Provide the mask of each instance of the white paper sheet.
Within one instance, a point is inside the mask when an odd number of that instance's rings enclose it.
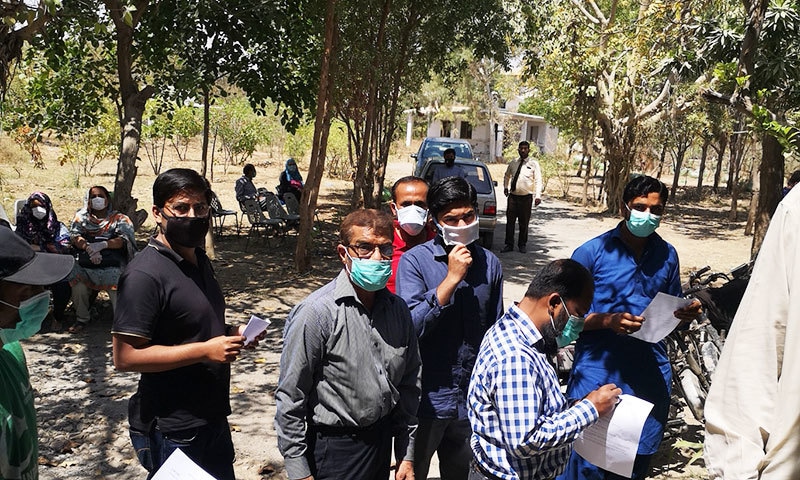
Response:
[[[151,480],[215,480],[214,477],[206,472],[179,449],[176,449],[161,466]]]
[[[681,321],[673,315],[675,311],[692,303],[693,299],[688,299],[672,296],[659,291],[641,315],[645,319],[641,329],[629,336],[648,342],[653,343],[659,342],[675,329]]]
[[[653,406],[651,403],[630,395],[623,394],[619,396],[620,400],[611,414],[603,416],[594,424],[584,430],[574,443],[574,450],[583,458],[593,464],[608,471],[630,478],[631,476],[640,438],[645,421]]]
[[[252,315],[242,335],[246,337],[245,346],[253,342],[257,336],[264,332],[271,322],[267,319],[263,319],[254,315]]]

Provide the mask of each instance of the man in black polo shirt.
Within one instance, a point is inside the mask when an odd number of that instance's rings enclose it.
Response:
[[[154,205],[151,210],[159,227],[158,232],[128,266],[118,282],[118,303],[112,328],[114,365],[118,370],[142,372],[138,387],[129,404],[130,435],[140,461],[152,475],[177,447],[217,479],[233,479],[234,451],[227,419],[231,412],[229,400],[230,363],[236,359],[243,345],[242,327],[225,326],[225,300],[210,263],[202,248],[209,223],[210,190],[206,182],[197,172],[187,169],[171,169],[158,176],[153,187]]]

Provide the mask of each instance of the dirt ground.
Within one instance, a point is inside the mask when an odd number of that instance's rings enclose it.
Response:
[[[352,182],[326,179],[322,183],[314,245],[314,270],[301,276],[293,271],[294,237],[247,244],[247,225],[239,236],[231,226],[216,242],[215,268],[228,302],[228,322],[245,322],[252,313],[273,320],[267,339],[257,350],[245,352],[233,366],[231,389],[233,413],[230,418],[237,455],[235,467],[239,479],[284,478],[273,425],[275,388],[277,383],[284,319],[293,305],[334,277],[340,267],[334,253],[338,223],[347,208]],[[144,479],[145,472],[136,462],[127,436],[126,407],[139,375],[115,371],[111,362],[110,328],[111,316],[110,305],[101,294],[90,327],[81,334],[42,333],[25,342],[39,420],[41,479]],[[527,283],[540,266],[551,260],[569,256],[576,246],[615,225],[618,220],[548,195],[533,214],[528,253],[498,253],[504,237],[505,197],[498,195],[498,222],[494,250],[502,262],[505,277],[504,296],[506,306],[521,298]],[[744,212],[740,213],[741,222],[728,222],[725,201],[708,202],[669,209],[658,232],[678,249],[684,279],[689,270],[708,265],[724,271],[748,260],[751,239],[742,235]],[[81,188],[71,184],[69,166],[58,167],[52,160],[44,174],[0,164],[2,203],[9,212],[15,198],[24,198],[34,188],[50,192],[60,219],[66,222],[80,205],[83,192],[92,183],[113,184],[114,164],[102,164],[95,170],[105,172],[81,179]],[[691,462],[702,439],[702,429],[693,421],[680,436],[666,439],[656,461],[656,479],[706,478],[701,459]],[[273,190],[284,161],[258,152],[253,160],[258,169],[256,184]],[[226,173],[215,172],[213,184],[225,207],[234,208],[233,184],[241,174],[240,167],[230,167]],[[134,191],[142,207],[149,206],[153,174],[146,162],[142,162]],[[387,185],[410,172],[412,164],[405,153],[388,166]],[[504,165],[490,166],[501,193]],[[154,223],[149,219],[138,236],[142,245]],[[184,162],[180,165],[199,169],[198,162]],[[300,170],[305,173],[307,165],[300,160]],[[54,152],[45,148],[46,158]]]

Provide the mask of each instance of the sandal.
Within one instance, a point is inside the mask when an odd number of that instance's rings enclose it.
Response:
[[[80,322],[76,322],[76,323],[69,327],[68,332],[72,334],[76,334],[80,333],[85,329],[86,325],[85,323]]]

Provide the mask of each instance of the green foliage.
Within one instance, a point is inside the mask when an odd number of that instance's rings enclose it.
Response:
[[[239,97],[233,97],[224,102],[211,112],[211,127],[218,139],[223,156],[225,172],[229,164],[240,165],[250,158],[259,145],[268,143],[267,131],[264,127],[264,120],[254,113],[246,99]]]
[[[40,136],[46,130],[54,132],[59,138],[65,135],[76,135],[96,125],[99,118],[106,109],[104,102],[110,101],[104,91],[109,78],[104,73],[103,63],[113,61],[107,50],[73,39],[66,39],[49,57],[47,50],[43,51],[37,48],[29,48],[6,96],[4,104],[3,127],[8,130],[28,124]]]
[[[62,149],[62,156],[58,158],[61,165],[68,163],[72,166],[75,180],[74,185],[78,186],[81,175],[89,175],[92,171],[101,161],[114,158],[118,154],[119,142],[119,125],[116,117],[106,113],[100,117],[97,125],[88,129],[82,133],[66,137]]]
[[[170,119],[170,141],[180,161],[186,160],[186,154],[190,140],[202,133],[202,127],[201,110],[192,105],[185,105],[178,108],[173,111]]]

